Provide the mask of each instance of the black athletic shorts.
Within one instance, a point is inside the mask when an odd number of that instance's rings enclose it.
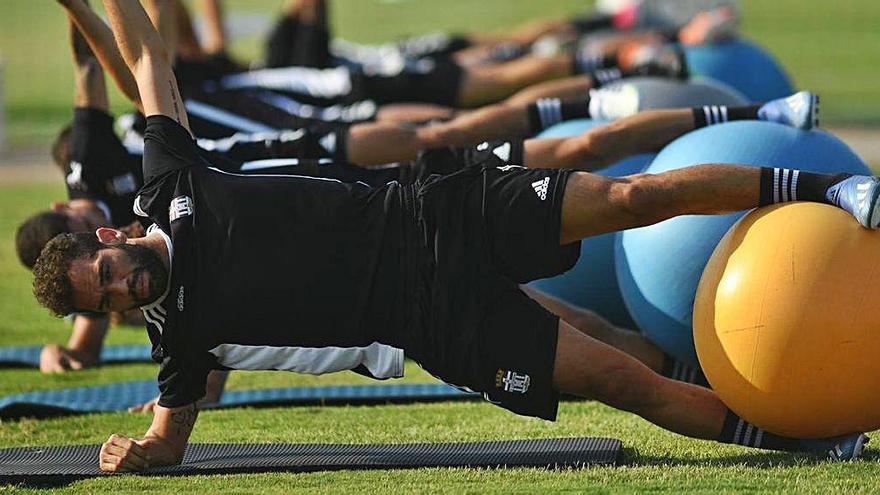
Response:
[[[449,58],[438,57],[434,58],[424,58],[412,63],[414,66],[393,75],[381,75],[353,73],[353,86],[358,89],[352,93],[363,99],[373,100],[378,104],[413,102],[430,103],[446,106],[457,106],[459,94],[464,72],[461,66]]]
[[[449,383],[483,393],[487,400],[519,414],[554,420],[559,399],[552,383],[559,319],[524,294],[517,284],[562,273],[573,266],[579,255],[579,243],[559,246],[562,199],[570,171],[528,169],[516,166],[499,167],[469,167],[448,176],[432,176],[418,188],[417,202],[424,247],[422,273],[426,274],[422,286],[419,309],[422,313],[405,348],[406,353],[430,372]]]

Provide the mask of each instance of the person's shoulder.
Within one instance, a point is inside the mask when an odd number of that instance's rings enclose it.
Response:
[[[102,128],[108,128],[112,129],[114,124],[114,119],[112,115],[106,111],[102,109],[91,107],[74,107],[73,123],[75,127],[93,127],[98,126]]]

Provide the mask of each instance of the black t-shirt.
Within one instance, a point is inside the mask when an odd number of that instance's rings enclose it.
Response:
[[[156,359],[160,362],[160,406],[182,406],[202,398],[209,369],[275,369],[319,373],[362,367],[378,378],[402,375],[403,351],[391,347],[410,319],[415,272],[405,261],[412,258],[412,188],[394,183],[378,188],[326,179],[293,175],[251,176],[228,173],[212,168],[184,128],[164,115],[148,117],[143,163],[146,182],[135,203],[135,210],[151,219],[170,241],[172,259],[169,284],[163,297],[143,308]]]
[[[112,116],[101,110],[90,108],[75,108],[72,126],[69,169],[66,178],[69,199],[89,199],[99,202],[110,216],[109,220],[116,226],[126,225],[135,220],[132,210],[132,204],[138,190],[143,184],[143,178],[140,157],[130,153],[114,132]]]

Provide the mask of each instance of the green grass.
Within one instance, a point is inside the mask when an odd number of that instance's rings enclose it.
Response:
[[[798,86],[819,92],[823,97],[823,121],[833,123],[880,124],[880,91],[876,90],[880,64],[880,3],[873,0],[847,0],[841,3],[822,0],[743,0],[744,33],[765,46],[784,64]],[[4,0],[0,4],[0,57],[6,61],[5,82],[9,142],[14,146],[45,145],[62,123],[69,119],[72,96],[72,69],[66,44],[65,17],[54,1]],[[418,0],[387,1],[377,0],[337,0],[333,2],[333,27],[336,34],[356,41],[375,42],[441,29],[461,32],[496,30],[541,16],[551,17],[579,11],[587,1],[581,0],[480,0],[446,0],[440,1]],[[280,4],[280,0],[227,0],[230,15],[260,15],[272,17]],[[262,33],[236,40],[233,52],[247,60],[260,53]],[[115,110],[122,110],[128,107],[114,90]]]
[[[500,470],[437,469],[293,474],[270,474],[177,478],[128,476],[80,481],[60,490],[71,493],[132,493],[146,491],[188,493],[392,492],[447,493],[474,492],[529,493],[551,491],[592,492],[689,492],[844,493],[880,491],[878,449],[868,449],[868,462],[846,465],[827,464],[808,457],[770,453],[689,440],[661,430],[636,417],[593,403],[564,403],[556,424],[518,417],[485,403],[443,403],[405,406],[254,409],[203,412],[192,441],[200,442],[401,442],[454,441],[594,435],[619,437],[626,446],[622,467],[555,471],[524,469]],[[825,120],[872,123],[880,121],[880,97],[874,88],[880,62],[879,7],[873,0],[838,2],[782,0],[769,1],[745,1],[746,32],[766,45],[788,66],[798,85],[822,91]],[[1,0],[0,5],[0,49],[7,62],[6,93],[12,142],[45,146],[54,129],[69,116],[72,93],[63,17],[53,1]],[[578,10],[582,0],[481,0],[379,2],[375,0],[335,0],[334,23],[338,33],[357,40],[378,41],[439,28],[467,30],[500,28],[537,15],[555,15]],[[55,185],[0,186],[0,346],[66,341],[69,323],[50,317],[30,296],[30,275],[15,260],[12,243],[14,229],[26,215],[65,195],[60,181]],[[122,413],[0,422],[0,447],[101,443],[112,431],[138,435],[148,426],[149,417]],[[147,364],[102,367],[72,374],[44,376],[33,370],[0,369],[0,394],[153,378],[157,368]],[[233,374],[229,388],[246,388],[366,382],[356,374],[342,373],[318,377],[263,372]],[[144,330],[124,327],[111,330],[108,343],[146,343]],[[238,12],[268,12],[278,0],[228,1]],[[421,382],[434,380],[415,365],[408,364],[406,381]],[[253,55],[259,48],[256,37],[235,47],[239,55]],[[0,486],[0,493],[34,491]]]
[[[295,474],[282,473],[179,478],[126,476],[79,481],[58,490],[67,493],[133,493],[148,490],[163,493],[310,493],[374,491],[404,493],[471,492],[528,493],[552,491],[593,492],[687,492],[844,493],[879,491],[876,480],[880,473],[880,451],[869,447],[866,462],[844,465],[829,464],[810,457],[761,452],[688,439],[666,432],[636,417],[595,403],[563,403],[556,424],[516,416],[484,402],[358,407],[243,409],[203,412],[193,436],[193,442],[343,442],[347,443],[452,441],[579,436],[611,436],[621,439],[626,447],[621,467],[554,471],[531,469],[487,470],[461,469],[433,469]],[[29,275],[13,258],[11,239],[15,225],[30,212],[64,193],[58,185],[0,186],[0,328],[0,345],[65,341],[68,323],[50,317],[29,295]],[[149,425],[148,416],[113,413],[40,420],[0,421],[1,447],[101,443],[112,432],[140,435]],[[148,364],[110,366],[62,375],[43,376],[34,370],[0,369],[0,394],[153,378],[157,368]],[[286,372],[233,373],[229,388],[248,388],[366,382],[364,378],[348,372],[310,378]],[[143,330],[117,327],[109,333],[109,343],[147,342]],[[422,382],[434,380],[410,362],[405,381]],[[0,486],[0,493],[29,492],[35,490]]]

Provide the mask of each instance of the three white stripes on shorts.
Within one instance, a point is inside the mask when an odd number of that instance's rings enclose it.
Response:
[[[782,168],[773,168],[773,203],[797,201],[797,186],[799,174],[799,170],[795,170]]]

